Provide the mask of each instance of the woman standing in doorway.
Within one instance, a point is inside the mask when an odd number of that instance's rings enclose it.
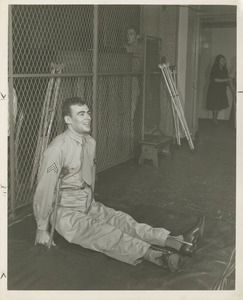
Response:
[[[213,116],[213,123],[217,125],[217,120],[218,112],[223,109],[227,108],[229,106],[226,92],[227,86],[232,79],[232,78],[228,76],[228,73],[225,56],[221,55],[217,55],[217,56],[211,70],[210,77],[210,81],[208,89],[206,104],[206,108],[209,110],[212,110]]]

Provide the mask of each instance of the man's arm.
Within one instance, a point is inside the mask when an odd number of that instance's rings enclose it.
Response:
[[[95,184],[96,176],[96,163],[94,158],[94,164],[92,168],[92,182],[91,187],[93,195],[94,195]]]
[[[52,204],[54,200],[55,190],[57,182],[61,169],[62,164],[61,159],[61,149],[58,147],[52,146],[47,148],[44,154],[43,158],[43,162],[41,166],[38,178],[38,182],[36,190],[34,197],[33,206],[34,213],[36,220],[37,226],[37,230],[35,244],[47,244],[50,236],[48,231],[50,215],[52,211]]]

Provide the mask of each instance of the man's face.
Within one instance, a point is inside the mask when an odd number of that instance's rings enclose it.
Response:
[[[68,122],[66,121],[72,128],[76,133],[81,134],[89,133],[91,129],[91,117],[89,109],[87,105],[79,106],[81,105],[73,105],[70,107],[71,115],[72,116],[68,116],[67,121],[68,119]]]
[[[128,29],[127,36],[128,40],[128,44],[134,44],[132,43],[136,42],[137,38],[136,31],[133,29]]]

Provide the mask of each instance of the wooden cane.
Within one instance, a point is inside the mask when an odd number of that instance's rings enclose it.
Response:
[[[56,186],[56,191],[54,203],[53,214],[53,219],[51,229],[50,236],[47,247],[50,248],[51,248],[53,241],[54,233],[56,225],[58,209],[58,207],[60,199],[60,194],[61,182],[64,176],[66,176],[69,172],[67,168],[63,167],[60,172]]]
[[[61,176],[59,176],[56,187],[56,192],[54,204],[53,215],[53,220],[51,228],[50,237],[48,243],[48,248],[51,248],[53,240],[54,233],[56,224],[57,217],[58,207],[60,196],[60,192],[61,180],[62,180]]]

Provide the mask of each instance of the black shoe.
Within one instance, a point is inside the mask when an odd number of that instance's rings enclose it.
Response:
[[[183,235],[183,240],[186,242],[191,244],[192,245],[185,244],[183,243],[179,251],[182,255],[188,256],[192,256],[192,255],[196,250],[198,247],[198,243],[201,238],[203,234],[205,222],[205,216],[200,216],[196,224],[189,230],[184,234]]]
[[[158,265],[159,266],[169,270],[172,272],[174,272],[178,271],[181,265],[182,261],[182,260],[181,256],[177,253],[163,249],[163,251],[161,248],[160,253],[161,251],[161,256],[156,257],[152,257],[151,256],[150,261]]]
[[[170,270],[171,272],[175,272],[179,270],[182,262],[182,259],[180,255],[176,253],[174,253],[170,251],[166,251],[165,253],[164,251],[161,257],[162,267],[163,267]]]

